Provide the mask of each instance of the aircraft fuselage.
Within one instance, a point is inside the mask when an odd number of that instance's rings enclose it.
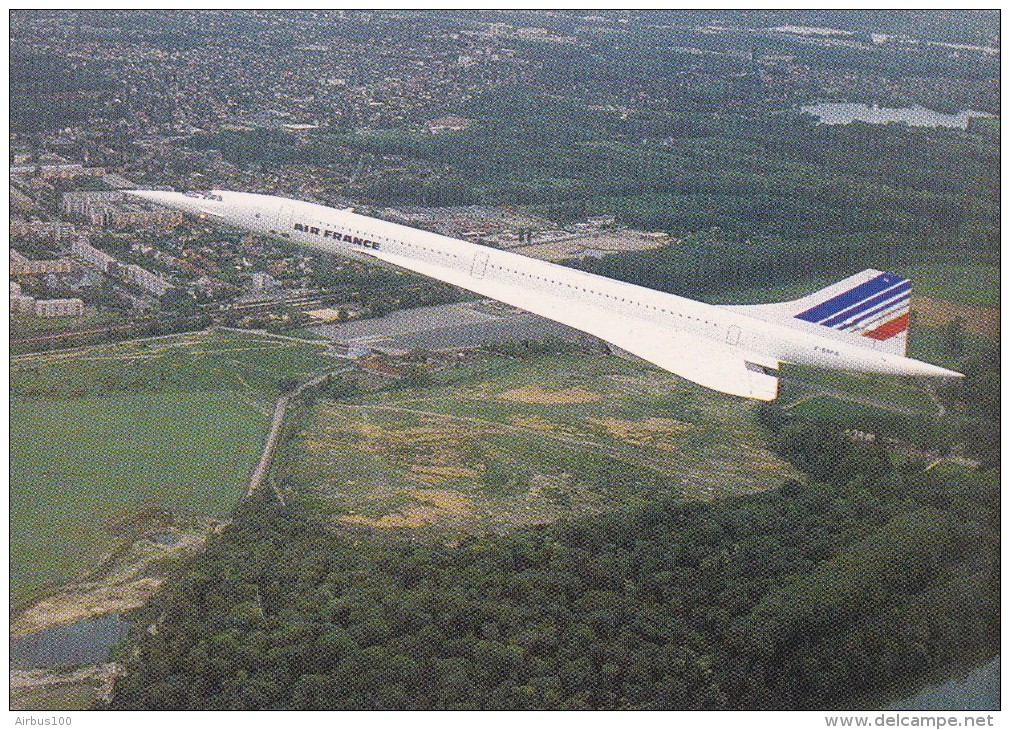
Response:
[[[206,218],[350,258],[381,262],[420,273],[586,331],[627,350],[625,340],[633,334],[619,332],[624,328],[636,329],[636,337],[656,338],[668,332],[673,343],[709,342],[716,352],[738,351],[750,368],[771,370],[784,362],[863,372],[903,375],[956,376],[955,372],[879,349],[871,342],[850,343],[811,323],[792,323],[788,326],[751,317],[737,310],[708,304],[505,251],[321,205],[258,194],[218,191],[200,194],[136,190],[135,195]],[[652,351],[647,343],[638,349]]]

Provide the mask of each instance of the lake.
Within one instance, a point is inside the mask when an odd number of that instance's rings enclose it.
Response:
[[[956,114],[945,114],[917,105],[906,108],[895,108],[853,103],[822,103],[798,107],[800,111],[817,117],[819,124],[832,125],[843,125],[858,121],[873,124],[904,123],[913,127],[941,127],[967,129],[970,118],[994,118],[991,114],[970,110],[962,111]]]
[[[998,654],[994,659],[976,668],[963,677],[952,679],[942,684],[925,687],[914,695],[892,703],[883,709],[892,710],[918,711],[963,710],[1000,710],[1000,658]]]

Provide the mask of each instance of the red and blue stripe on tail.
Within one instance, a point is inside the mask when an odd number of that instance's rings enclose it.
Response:
[[[749,316],[801,328],[812,325],[828,328],[831,336],[841,339],[860,338],[860,344],[894,354],[905,355],[910,308],[911,285],[908,279],[896,274],[870,269],[854,275],[800,299],[778,303],[728,307],[744,312]]]
[[[911,285],[909,280],[892,273],[864,272],[860,277],[870,273],[878,274],[867,281],[858,284],[796,315],[795,318],[838,330],[882,341],[901,336],[908,331]]]

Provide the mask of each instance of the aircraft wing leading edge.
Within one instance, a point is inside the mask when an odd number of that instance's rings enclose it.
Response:
[[[621,316],[597,307],[575,307],[560,298],[521,290],[511,285],[472,276],[460,271],[446,268],[379,250],[369,253],[375,258],[396,266],[478,293],[590,334],[675,374],[705,387],[733,395],[768,401],[777,397],[778,378],[766,370],[778,368],[779,362],[762,355],[748,353],[740,349],[680,332],[672,332],[643,321]]]
[[[614,346],[705,387],[733,395],[762,400],[774,400],[778,389],[777,369],[781,361],[868,373],[938,377],[961,377],[960,373],[907,357],[905,353],[910,312],[911,283],[900,275],[868,269],[796,301],[758,305],[719,307],[659,293],[629,284],[532,260],[526,257],[311,203],[249,193],[210,191],[202,194],[159,191],[131,191],[133,195],[201,217],[212,216],[258,233],[272,235],[349,258],[367,257],[487,296],[595,336]],[[665,312],[686,319],[681,326],[655,309]],[[747,336],[742,338],[742,324],[747,326]]]

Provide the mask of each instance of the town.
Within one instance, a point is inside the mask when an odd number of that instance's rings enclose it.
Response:
[[[117,325],[121,333],[156,316],[166,321],[203,310],[215,322],[281,327],[310,323],[312,317],[300,313],[324,303],[355,317],[372,313],[371,300],[332,280],[322,281],[315,275],[317,259],[304,251],[250,238],[239,231],[223,234],[200,221],[184,219],[182,214],[125,196],[122,190],[134,187],[128,179],[100,168],[47,158],[41,164],[12,166],[12,204],[17,205],[10,224],[10,298],[14,343],[25,340],[38,345],[61,343],[88,327]],[[387,219],[551,260],[601,256],[614,252],[652,249],[670,241],[668,233],[635,231],[617,224],[613,216],[590,217],[587,221],[564,225],[523,212],[471,206],[460,208],[382,208],[376,212]],[[242,315],[243,308],[295,302],[295,306],[285,311]],[[59,209],[48,212],[46,201],[59,199]],[[40,320],[53,320],[53,325],[43,325]]]

